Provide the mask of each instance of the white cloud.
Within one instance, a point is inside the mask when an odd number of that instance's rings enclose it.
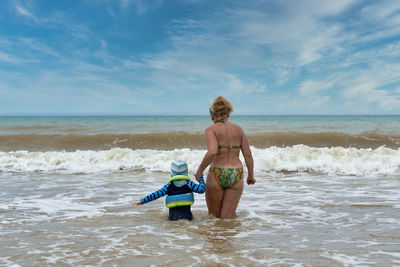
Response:
[[[302,97],[296,97],[289,93],[281,93],[277,94],[263,95],[265,96],[258,99],[254,99],[253,104],[246,108],[250,110],[247,114],[269,114],[276,115],[278,114],[289,115],[287,114],[294,115],[321,114],[321,115],[328,114],[333,114],[338,113],[337,107],[332,100],[330,96],[323,96],[313,95]]]
[[[140,90],[135,90],[129,86],[125,85],[107,73],[100,73],[93,69],[87,68],[77,62],[76,65],[71,65],[69,69],[59,70],[43,70],[33,75],[22,75],[6,72],[0,72],[1,88],[1,95],[5,97],[0,98],[0,113],[21,112],[18,108],[24,107],[27,112],[44,113],[61,113],[65,112],[84,113],[130,113],[140,108],[147,108],[152,105],[152,101],[143,101],[146,96],[146,91]],[[10,111],[7,109],[12,102]]]
[[[32,19],[36,19],[36,17],[29,11],[24,7],[17,2],[19,1],[16,1],[15,8],[16,11],[21,15],[32,18]]]
[[[369,42],[377,40],[381,41],[384,39],[398,36],[400,33],[400,2],[395,0],[387,0],[385,1],[381,1],[376,4],[369,4],[369,2],[366,2],[367,5],[360,10],[360,18],[352,22],[351,25],[357,31],[353,36],[352,42],[358,43]]]
[[[400,82],[400,64],[391,64],[381,63],[375,65],[368,69],[357,73],[353,71],[347,73],[345,78],[341,82],[344,89],[340,92],[344,99],[350,100],[357,99],[359,102],[369,104],[376,104],[381,108],[385,110],[398,110],[400,106],[400,95],[394,90],[387,89],[387,86]]]
[[[100,42],[101,47],[103,50],[107,48],[108,46],[108,44],[105,40],[101,39]]]
[[[26,18],[27,18],[37,24],[41,24],[44,25],[44,22],[48,19],[42,18],[41,18],[36,15],[25,6],[20,3],[21,2],[17,0],[12,2],[14,6],[13,6],[17,14]]]
[[[332,16],[344,11],[358,1],[331,1],[328,3],[325,1],[300,1],[294,2],[278,2],[282,5],[279,14],[271,14],[269,9],[263,8],[257,10],[248,8],[233,12],[231,23],[237,25],[237,30],[235,34],[240,38],[244,38],[246,43],[264,46],[280,56],[288,54],[293,56],[297,61],[291,63],[301,66],[317,61],[329,53],[335,52],[344,40],[343,31],[341,24],[330,21],[329,23],[323,20],[327,16]]]
[[[16,0],[11,2],[16,13],[26,18],[29,18],[36,26],[44,28],[50,28],[60,30],[65,30],[76,39],[89,40],[93,39],[95,37],[91,35],[94,33],[88,29],[85,23],[82,23],[71,15],[68,10],[54,10],[50,9],[45,13],[40,13],[41,9],[33,5],[34,1],[25,1],[24,4],[26,5],[21,4],[21,1]],[[31,10],[37,10],[36,14]],[[27,38],[33,40],[32,38]]]
[[[48,55],[56,57],[62,58],[62,55],[55,49],[41,40],[30,38],[20,37],[6,36],[3,38],[7,38],[7,41],[3,41],[3,39],[0,35],[0,50],[5,51],[9,51],[8,53],[4,52],[0,52],[0,61],[2,61],[14,64],[21,64],[26,63],[39,62],[47,59]]]
[[[337,15],[343,12],[347,9],[360,1],[361,0],[343,0],[329,1],[307,0],[302,0],[298,1],[289,1],[283,2],[286,6],[287,9],[298,14],[305,16],[316,16],[318,17],[333,16]]]
[[[321,91],[327,90],[328,89],[332,87],[333,82],[331,81],[322,81],[306,80],[301,83],[299,88],[298,90],[300,94],[304,96],[311,95],[312,95]]]
[[[0,52],[0,61],[6,62],[7,63],[16,64],[21,62],[21,60],[15,57],[15,56]]]
[[[368,49],[357,51],[347,56],[345,60],[340,64],[344,67],[352,66],[358,64],[364,64],[372,62],[380,62],[384,61],[387,63],[394,63],[400,61],[400,41],[397,42],[389,43],[381,47],[372,47]]]
[[[235,96],[240,95],[238,96],[243,96],[255,94],[265,93],[267,90],[266,84],[262,84],[252,79],[247,78],[246,80],[242,79],[237,76],[231,74],[227,74],[225,79],[223,80],[225,81],[222,86],[228,91],[229,95]]]
[[[163,5],[163,0],[120,0],[120,6],[122,10],[126,10],[130,8],[133,5],[136,10],[137,14],[141,15],[151,10],[159,7]]]
[[[130,3],[130,0],[120,0],[120,5],[122,8],[126,8]]]
[[[400,24],[399,26],[393,27],[383,27],[379,29],[375,30],[371,30],[371,29],[366,33],[360,33],[354,36],[354,40],[351,40],[357,43],[365,43],[378,40],[381,40],[393,37],[400,35]]]
[[[361,10],[361,14],[365,20],[375,22],[380,21],[386,24],[391,24],[391,19],[394,18],[398,18],[398,12],[400,9],[400,2],[396,0],[391,0],[387,1],[381,1],[378,3],[373,5],[369,5],[365,7]]]
[[[32,38],[18,38],[17,40],[16,38],[14,45],[22,47],[29,47],[29,50],[34,50],[36,55],[37,51],[45,54],[54,56],[58,57],[62,57],[60,53],[55,49],[44,42],[40,40]]]

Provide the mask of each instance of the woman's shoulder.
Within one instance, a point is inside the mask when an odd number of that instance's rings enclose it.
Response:
[[[243,132],[243,131],[242,127],[234,123],[230,122],[229,123],[234,130],[235,128],[235,130]]]
[[[206,132],[214,131],[216,125],[214,125],[216,124],[212,125],[206,128],[205,131]]]

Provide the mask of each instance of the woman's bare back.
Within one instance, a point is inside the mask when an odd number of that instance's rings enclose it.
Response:
[[[216,143],[218,152],[216,156],[211,164],[211,167],[236,168],[243,168],[242,162],[240,161],[239,156],[241,149],[242,141],[244,133],[241,127],[235,124],[231,123],[227,121],[227,122],[216,123],[210,127],[210,130],[214,132],[216,139]]]

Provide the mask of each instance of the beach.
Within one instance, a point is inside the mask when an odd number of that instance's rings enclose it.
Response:
[[[192,209],[194,221],[168,222],[168,212],[163,198],[139,207],[129,204],[160,188],[168,181],[170,164],[175,159],[185,160],[189,166],[189,176],[194,180],[193,176],[206,150],[204,131],[212,122],[208,116],[25,116],[13,117],[0,117],[0,242],[0,265],[9,266],[212,266],[225,266],[400,266],[400,137],[400,116],[231,116],[230,121],[241,125],[248,137],[254,158],[256,185],[246,186],[237,211],[238,218],[231,220],[221,220],[208,216],[204,195],[196,194]]]

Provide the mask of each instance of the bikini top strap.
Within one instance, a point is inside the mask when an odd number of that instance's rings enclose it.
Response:
[[[230,145],[232,146],[228,145],[218,145],[218,149],[240,149],[241,146],[239,145]]]

